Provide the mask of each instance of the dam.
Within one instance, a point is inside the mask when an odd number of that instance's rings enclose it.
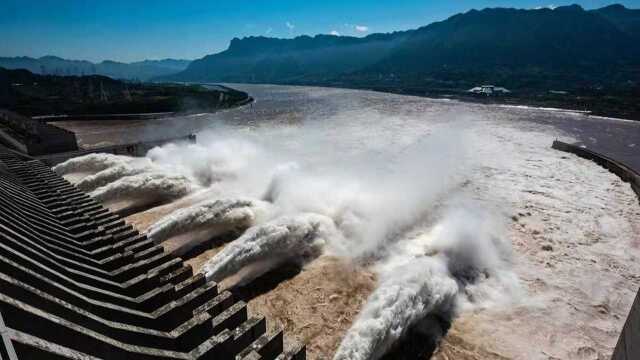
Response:
[[[41,161],[24,158],[0,147],[0,336],[0,359],[305,359],[305,346],[284,352],[282,331],[267,332],[265,317],[248,313],[246,303],[236,300],[229,291],[219,291],[216,282],[206,282],[203,274],[196,274],[179,258],[173,256],[114,214],[54,173]]]
[[[91,191],[90,202],[130,225],[99,225],[118,236],[146,236],[144,252],[161,245],[167,258],[179,257],[197,280],[217,287],[214,298],[228,292],[252,314],[262,314],[267,320],[262,342],[284,331],[282,349],[268,354],[282,358],[302,356],[300,344],[304,344],[307,359],[346,359],[375,357],[390,349],[392,354],[403,353],[378,344],[392,344],[400,339],[384,329],[393,328],[400,334],[421,323],[425,311],[452,325],[448,332],[442,334],[433,358],[502,359],[593,356],[610,357],[617,345],[635,343],[619,336],[630,311],[638,288],[638,197],[614,166],[582,149],[591,149],[636,167],[639,124],[622,120],[597,118],[565,111],[482,105],[341,89],[245,85],[257,100],[255,105],[209,115],[131,123],[59,122],[55,124],[75,133],[79,141],[91,149],[105,141],[122,147],[138,138],[197,135],[197,141],[158,145],[135,159],[114,151],[99,158],[76,152],[76,158],[53,169],[29,158],[9,159],[5,172],[14,184],[44,175],[53,186],[77,194]],[[73,274],[88,272],[92,289],[103,273],[90,270],[67,246],[63,250]],[[119,200],[138,201],[139,196],[163,201],[142,203],[133,211],[119,212],[113,204]],[[550,148],[554,138],[574,147],[585,159]],[[237,287],[226,284],[251,270],[260,270],[257,278]],[[146,179],[178,182],[181,192],[162,186],[147,187]],[[153,349],[156,344],[116,336],[115,340]],[[36,231],[58,222],[38,213]],[[85,349],[63,341],[64,348],[99,358]],[[14,209],[6,226],[19,226],[21,218]],[[25,190],[31,210],[36,197]],[[380,325],[375,332],[364,331],[372,324]],[[107,291],[120,294],[109,281]],[[267,349],[248,357],[266,356]],[[18,299],[30,306],[30,296]],[[424,308],[401,305],[425,303]],[[52,349],[58,339],[47,338]],[[47,246],[61,246],[49,240]]]

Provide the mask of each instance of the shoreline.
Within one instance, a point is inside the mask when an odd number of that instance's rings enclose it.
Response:
[[[255,102],[255,99],[247,93],[247,97],[228,106],[205,112],[198,111],[188,112],[163,112],[135,113],[127,114],[123,113],[103,114],[68,114],[46,115],[35,116],[31,119],[47,123],[51,123],[69,121],[111,121],[134,120],[156,120],[160,119],[184,116],[195,116],[203,114],[212,114],[220,111],[238,108]]]
[[[624,115],[617,111],[603,111],[595,109],[587,109],[581,110],[570,107],[568,103],[564,108],[562,103],[545,104],[545,101],[535,101],[535,99],[524,98],[512,95],[502,96],[488,96],[465,94],[443,94],[427,93],[423,94],[401,91],[394,91],[390,89],[367,89],[368,90],[385,93],[414,96],[438,100],[453,100],[467,103],[476,104],[510,107],[519,107],[540,110],[570,113],[587,116],[593,118],[600,118],[613,119],[627,121],[640,121],[640,112],[634,113],[633,117],[620,117]],[[364,88],[354,87],[348,89],[366,89]]]
[[[602,111],[598,109],[578,109],[565,102],[566,107],[560,102],[536,101],[532,98],[524,98],[516,95],[500,96],[491,96],[491,97],[459,93],[453,93],[457,91],[459,92],[463,90],[452,90],[448,92],[439,93],[435,90],[414,91],[403,89],[393,90],[395,89],[358,86],[333,85],[329,84],[271,83],[223,83],[221,84],[242,85],[257,85],[280,86],[306,87],[371,91],[375,92],[407,96],[413,96],[432,100],[449,101],[456,101],[473,104],[491,105],[509,107],[516,107],[529,108],[539,110],[572,113],[579,115],[583,115],[592,118],[600,118],[608,120],[614,120],[640,122],[640,110],[636,114],[635,110],[632,117],[623,117],[624,114],[618,111]],[[203,82],[194,84],[209,85],[214,83]]]
[[[254,101],[248,93],[219,85],[206,86],[171,83],[132,83],[106,77],[83,76],[79,77],[33,74],[26,70],[7,70],[0,68],[2,87],[6,91],[0,102],[0,107],[42,123],[59,121],[108,120],[142,120],[187,115],[195,113],[212,112],[241,106]],[[98,91],[94,83],[99,84]]]

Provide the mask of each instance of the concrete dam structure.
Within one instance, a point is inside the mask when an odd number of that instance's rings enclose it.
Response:
[[[193,274],[192,269],[138,232],[132,226],[54,173],[43,163],[0,148],[0,359],[305,359],[305,346],[290,347],[289,351],[284,351],[282,331],[267,333],[265,317],[248,315],[246,302],[235,300],[229,291],[219,291],[216,282],[207,282],[202,274]]]
[[[23,153],[35,156],[58,152],[78,151],[77,140],[75,134],[62,128],[50,125],[0,108],[0,143]]]

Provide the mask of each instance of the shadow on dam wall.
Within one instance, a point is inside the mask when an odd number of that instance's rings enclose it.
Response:
[[[640,200],[640,175],[630,167],[613,159],[583,147],[554,140],[552,148],[561,151],[572,153],[580,157],[591,160],[615,174],[629,184]],[[640,289],[639,289],[619,338],[612,356],[612,360],[635,360],[640,359]]]
[[[302,344],[295,344],[292,349],[284,349],[283,330],[267,332],[266,320],[262,316],[250,314],[246,303],[237,299],[213,282],[207,282],[203,274],[194,273],[193,268],[136,230],[133,226],[55,173],[45,163],[0,147],[0,359],[22,360],[43,359],[139,359],[157,360],[266,359],[305,360],[307,348]]]

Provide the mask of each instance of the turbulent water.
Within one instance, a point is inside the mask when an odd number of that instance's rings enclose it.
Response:
[[[267,204],[259,201],[245,200],[230,200],[223,199],[202,202],[189,207],[177,210],[159,220],[147,230],[149,238],[159,243],[174,236],[193,231],[207,231],[210,236],[219,236],[231,231],[241,229],[245,229],[256,223],[262,213],[266,211]]]
[[[430,314],[443,314],[448,317],[447,311],[451,308],[459,289],[455,281],[448,275],[447,270],[440,261],[426,257],[413,259],[406,264],[393,269],[393,271],[384,273],[380,280],[379,286],[373,294],[343,341],[334,358],[341,360],[355,360],[378,359],[400,338],[408,327],[423,319]]]
[[[105,202],[123,199],[144,199],[147,201],[152,202],[177,199],[191,192],[193,188],[192,182],[187,177],[180,175],[169,175],[163,172],[148,172],[140,174],[127,176],[122,177],[113,182],[98,188],[89,194],[96,199]]]
[[[274,220],[251,228],[242,236],[227,246],[210,261],[205,266],[203,272],[207,278],[216,281],[224,279],[251,265],[257,265],[255,269],[251,269],[251,276],[255,277],[286,261],[299,261],[305,257],[316,257],[330,237],[335,235],[335,230],[330,219],[316,214],[300,214],[295,216],[278,218]]]
[[[76,172],[82,173],[83,172],[97,172],[105,170],[118,165],[127,164],[136,160],[126,156],[120,156],[109,154],[90,154],[88,155],[73,159],[67,161],[54,167],[53,170],[59,175],[63,175]]]
[[[143,165],[145,164],[121,163],[123,164],[113,165],[94,174],[85,177],[75,185],[80,189],[84,191],[92,191],[127,176],[131,176],[141,174],[153,170],[148,166]]]
[[[189,195],[199,200],[162,218],[149,228],[149,237],[159,242],[194,232],[193,244],[235,228],[245,231],[204,264],[206,278],[217,281],[239,274],[245,282],[287,261],[306,263],[326,253],[371,268],[378,276],[377,287],[352,323],[335,352],[318,357],[342,359],[377,359],[418,323],[434,313],[450,321],[457,315],[462,325],[470,324],[463,338],[469,343],[508,358],[567,358],[610,351],[640,279],[629,276],[639,271],[637,203],[628,187],[611,174],[589,162],[549,149],[553,140],[580,141],[618,158],[637,159],[640,126],[632,122],[593,118],[577,113],[470,104],[360,91],[299,87],[243,86],[257,101],[254,105],[209,116],[127,124],[126,136],[161,137],[196,131],[199,144],[173,144],[151,150],[144,161],[97,155],[56,166],[57,173],[90,172],[79,184],[103,201],[135,197],[174,199]],[[105,124],[85,124],[75,129],[87,145]],[[611,292],[597,291],[601,283],[611,284]],[[114,139],[120,137],[114,129],[103,131]],[[597,309],[607,310],[606,319]]]

